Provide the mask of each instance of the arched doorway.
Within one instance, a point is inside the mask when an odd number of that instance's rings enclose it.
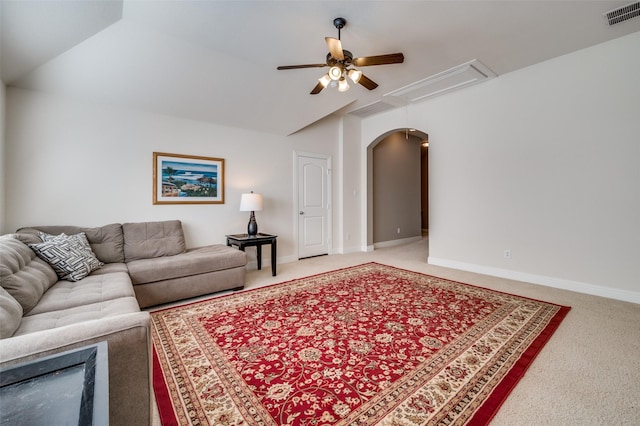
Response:
[[[405,243],[422,238],[423,233],[428,229],[428,136],[426,132],[403,128],[392,130],[381,135],[367,146],[367,245],[369,249]]]

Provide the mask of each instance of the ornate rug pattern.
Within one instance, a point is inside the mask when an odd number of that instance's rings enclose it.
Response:
[[[375,263],[361,265],[151,313],[154,350],[154,387],[162,424],[243,425],[366,425],[487,424],[567,313],[570,308],[485,289]]]

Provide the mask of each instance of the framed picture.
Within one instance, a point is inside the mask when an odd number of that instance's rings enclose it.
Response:
[[[224,204],[224,159],[205,157],[153,152],[153,204]]]

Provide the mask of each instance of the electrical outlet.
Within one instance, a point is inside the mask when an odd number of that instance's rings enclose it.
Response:
[[[397,234],[400,234],[401,232],[400,227],[398,227],[397,230]]]
[[[504,252],[504,258],[509,259],[511,258],[511,250],[507,249],[505,249]]]

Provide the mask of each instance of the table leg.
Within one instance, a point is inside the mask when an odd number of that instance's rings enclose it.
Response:
[[[277,254],[276,256],[277,250],[277,241],[274,239],[271,245],[271,260],[272,272],[272,276],[276,276],[276,264]]]
[[[256,247],[257,261],[257,266],[258,270],[261,270],[262,262],[262,245],[258,244]]]

